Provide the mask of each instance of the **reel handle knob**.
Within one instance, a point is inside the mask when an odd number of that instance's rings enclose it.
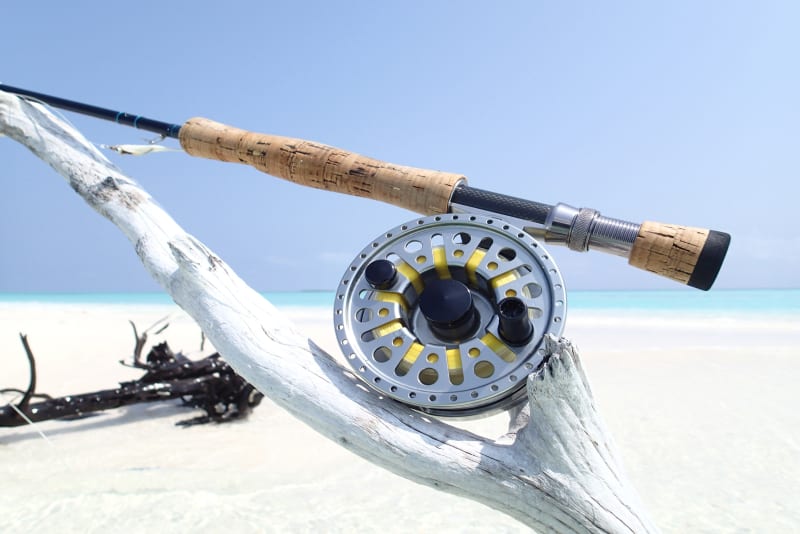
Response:
[[[379,259],[370,263],[365,270],[365,278],[369,285],[374,289],[383,290],[387,289],[393,285],[397,277],[397,269],[392,261],[385,259]]]
[[[509,297],[500,301],[497,306],[499,321],[499,334],[509,344],[515,346],[520,346],[526,344],[532,336],[533,332],[533,326],[529,318],[527,305],[520,299],[516,297]]]

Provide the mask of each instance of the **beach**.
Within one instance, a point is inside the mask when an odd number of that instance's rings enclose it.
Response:
[[[318,434],[266,399],[246,421],[181,428],[173,424],[200,414],[171,402],[122,408],[76,421],[48,421],[34,427],[0,428],[0,478],[4,482],[0,502],[0,532],[184,532],[202,529],[209,532],[531,532],[517,521],[476,503],[407,481],[362,459]],[[570,311],[564,335],[577,345],[599,408],[621,453],[628,474],[657,525],[665,532],[787,532],[800,530],[800,414],[796,381],[800,375],[800,313],[741,306],[734,310],[723,307],[693,312],[626,307],[624,303],[610,308],[583,306]],[[134,339],[129,319],[142,329],[169,315],[169,327],[151,341],[168,341],[171,348],[199,358],[200,330],[179,307],[165,303],[0,301],[0,387],[27,387],[27,361],[17,333],[26,333],[37,361],[38,390],[56,396],[113,388],[117,382],[138,378],[142,372],[118,364],[132,355]],[[329,307],[279,305],[301,330],[334,355],[338,350]],[[494,437],[503,431],[507,415],[467,423],[471,429]]]

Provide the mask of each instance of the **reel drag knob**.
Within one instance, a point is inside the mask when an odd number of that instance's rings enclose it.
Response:
[[[431,330],[435,335],[445,341],[456,342],[472,336],[479,326],[478,317],[469,288],[464,284],[456,280],[450,279],[436,279],[429,284],[421,295],[418,303],[420,311],[426,319]]]

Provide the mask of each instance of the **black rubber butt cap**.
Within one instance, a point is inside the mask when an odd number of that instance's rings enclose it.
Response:
[[[703,290],[709,290],[712,286],[721,268],[730,244],[731,236],[727,233],[711,230],[700,254],[695,268],[687,284],[692,287]]]

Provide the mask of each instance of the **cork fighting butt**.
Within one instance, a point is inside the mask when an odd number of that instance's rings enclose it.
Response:
[[[631,249],[629,259],[630,265],[667,277],[687,285],[703,290],[709,290],[714,282],[725,258],[730,242],[730,234],[711,230],[645,221],[641,226]]]
[[[192,118],[180,128],[179,138],[182,148],[190,155],[223,161],[248,164],[265,173],[306,186],[379,200],[425,214],[447,213],[449,201],[455,187],[466,180],[462,175],[395,165],[315,142],[300,139],[250,132],[202,118]]]

